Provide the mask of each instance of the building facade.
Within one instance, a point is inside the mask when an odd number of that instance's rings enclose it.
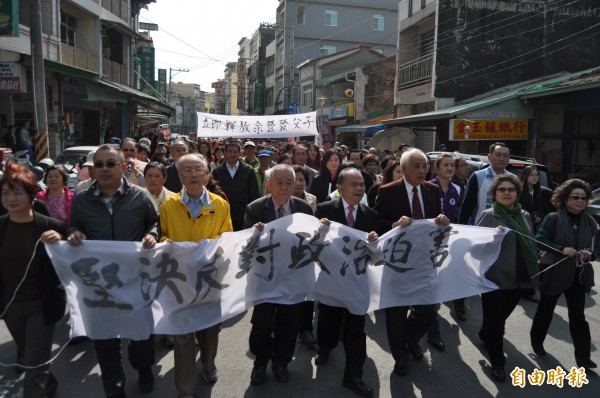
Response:
[[[298,105],[302,96],[299,84],[300,78],[297,67],[307,60],[347,50],[361,44],[367,44],[385,56],[395,55],[398,0],[333,0],[314,2],[295,0],[279,0],[276,15],[275,34],[276,46],[274,64],[275,73],[274,104],[275,112],[287,112],[289,104]]]
[[[552,164],[552,172],[558,181],[597,167],[595,160],[600,154],[600,137],[593,131],[600,131],[598,81],[590,77],[600,64],[599,39],[597,27],[600,22],[600,9],[594,0],[562,1],[511,0],[493,1],[425,0],[400,2],[399,7],[395,104],[397,118],[383,122],[387,126],[408,126],[417,134],[422,150],[435,150],[441,142],[450,149],[470,153],[484,152],[491,141],[506,141],[515,155],[531,157]],[[560,90],[551,90],[548,85],[560,86]]]
[[[50,156],[54,157],[67,145],[96,145],[104,142],[111,136],[123,137],[137,134],[143,128],[140,114],[146,123],[150,115],[157,122],[167,119],[172,111],[171,107],[157,100],[157,96],[143,92],[141,76],[142,60],[139,53],[141,47],[152,47],[152,42],[138,32],[138,17],[140,8],[154,1],[150,0],[122,0],[118,1],[100,0],[41,0],[45,80]],[[31,44],[31,24],[37,22],[30,18],[30,1],[19,0],[13,13],[17,17],[18,29],[16,34],[0,39],[0,64],[15,71],[14,78],[20,82],[18,88],[0,85],[0,127],[4,128],[10,124],[18,125],[27,120],[35,124]]]

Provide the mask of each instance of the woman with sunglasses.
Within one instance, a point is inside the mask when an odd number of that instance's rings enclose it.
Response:
[[[490,186],[489,194],[493,203],[492,208],[483,211],[474,225],[484,227],[497,227],[504,230],[504,226],[511,229],[503,239],[499,256],[497,260],[485,274],[486,278],[498,285],[499,289],[481,295],[483,322],[478,336],[485,344],[491,364],[491,374],[493,379],[501,383],[506,379],[505,368],[505,358],[503,350],[503,337],[506,320],[517,305],[521,297],[521,289],[531,287],[532,277],[538,270],[537,252],[533,242],[533,226],[529,213],[523,210],[518,200],[523,186],[515,175],[496,175]]]
[[[539,357],[546,354],[543,344],[552,320],[556,304],[561,295],[565,295],[568,311],[570,333],[573,341],[575,358],[577,366],[587,369],[596,368],[596,364],[590,358],[591,346],[591,338],[589,325],[585,318],[585,294],[589,293],[593,280],[593,272],[588,262],[595,260],[594,243],[599,228],[596,222],[586,211],[587,201],[591,196],[590,184],[578,179],[570,179],[557,188],[552,198],[552,203],[558,208],[557,212],[548,214],[544,219],[537,234],[537,240],[563,253],[554,256],[554,262],[568,258],[542,274],[540,285],[541,295],[530,333],[532,348]]]

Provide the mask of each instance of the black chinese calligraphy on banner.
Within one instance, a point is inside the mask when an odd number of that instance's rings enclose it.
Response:
[[[138,242],[87,241],[81,247],[73,248],[65,242],[45,246],[66,290],[73,324],[72,336],[87,335],[96,340],[120,336],[138,340],[146,338],[151,334],[181,334],[203,329],[240,314],[260,302],[295,303],[311,299],[331,305],[344,307],[354,314],[362,314],[390,306],[437,303],[478,294],[496,289],[496,285],[484,278],[485,273],[497,258],[504,232],[494,229],[459,225],[441,226],[429,220],[418,220],[406,228],[397,228],[380,237],[376,242],[367,243],[365,233],[340,224],[323,225],[315,218],[301,213],[266,224],[263,231],[252,229],[223,234],[220,239],[178,243],[163,243],[150,250],[143,249]]]

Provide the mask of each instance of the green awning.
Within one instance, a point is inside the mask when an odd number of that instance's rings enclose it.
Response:
[[[433,121],[439,120],[441,121],[450,119],[467,113],[503,103],[509,104],[505,108],[522,108],[521,112],[531,112],[517,99],[519,90],[512,90],[512,91],[477,101],[443,109],[392,119],[383,120],[382,123],[386,126],[403,126],[432,124]],[[503,112],[507,109],[502,108]],[[527,119],[530,117],[523,117]]]
[[[86,85],[87,95],[87,101],[113,102],[122,103],[127,103],[128,101],[126,96],[121,94],[115,90],[108,90],[92,85]]]

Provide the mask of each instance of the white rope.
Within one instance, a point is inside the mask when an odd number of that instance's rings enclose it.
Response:
[[[29,269],[34,258],[37,252],[38,244],[42,241],[39,239],[35,242],[34,251],[27,265],[24,276],[17,286],[14,292],[12,297],[6,305],[4,311],[0,316],[0,319],[4,317],[9,307],[13,302],[19,289],[24,282],[27,276]]]
[[[544,246],[555,252],[566,256],[566,257],[547,267],[543,270],[537,273],[530,277],[532,279],[551,269],[562,262],[570,258],[561,251],[545,243],[535,239],[528,235],[515,230],[511,228],[511,231],[526,237],[532,240],[540,245]],[[576,267],[582,267],[584,262],[580,258],[576,258]]]
[[[31,366],[27,366],[17,363],[11,363],[5,364],[7,363],[0,362],[0,367],[21,367],[21,368],[30,370],[46,366],[52,363],[62,352],[70,342],[73,338],[69,338],[65,344],[60,348],[57,354],[46,362],[38,365]]]
[[[17,293],[19,289],[24,282],[26,278],[30,268],[32,262],[37,252],[39,244],[42,240],[38,239],[35,244],[33,253],[27,265],[24,275],[22,279],[17,286],[14,292],[12,297],[7,304],[3,312],[0,316],[0,319],[4,317],[7,311],[10,306],[14,301]],[[15,363],[7,364],[0,361],[0,366],[7,367],[14,367],[18,366],[24,369],[34,369],[46,366],[52,363],[62,352],[72,339],[70,337],[69,340],[60,348],[58,353],[48,361],[44,363],[38,365],[32,366],[26,366],[21,364]]]

